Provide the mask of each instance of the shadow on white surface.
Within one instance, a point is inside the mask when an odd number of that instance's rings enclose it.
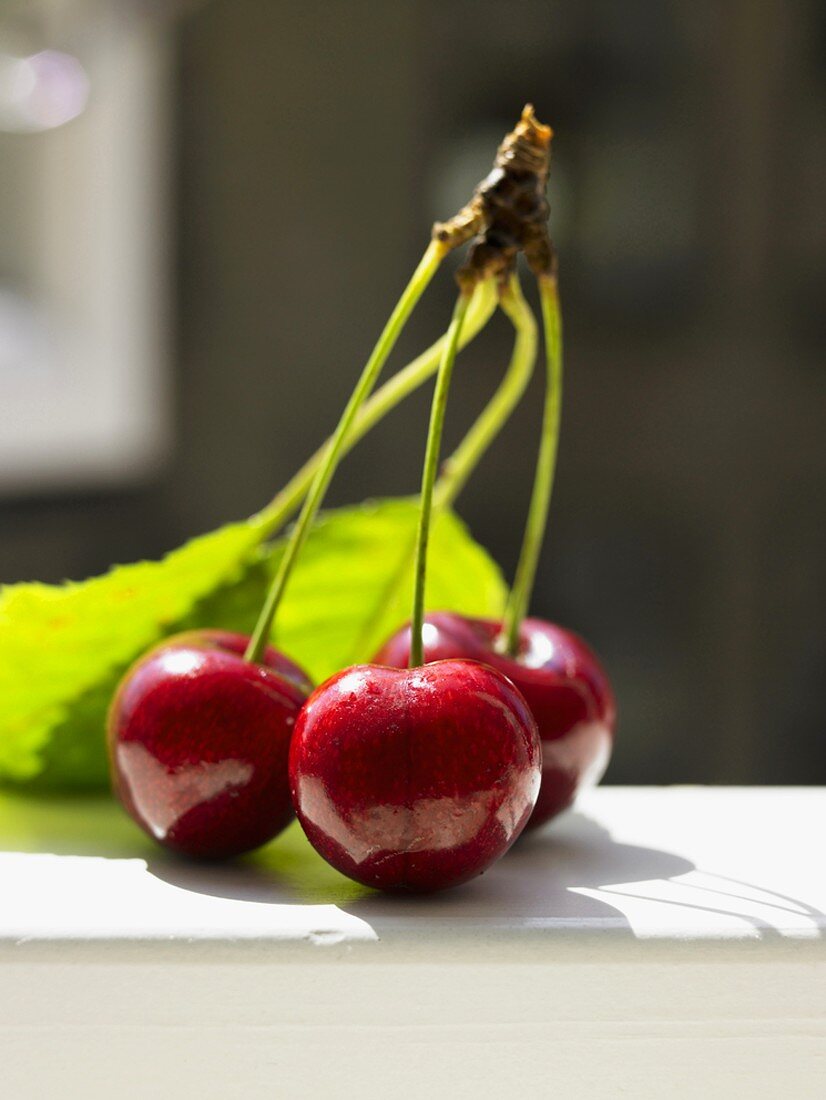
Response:
[[[260,853],[231,865],[207,869],[157,857],[148,863],[149,872],[178,887],[224,898],[278,904],[332,904],[369,925],[380,938],[387,938],[416,921],[437,922],[453,935],[473,934],[481,927],[528,931],[591,932],[606,931],[638,938],[740,938],[821,937],[824,914],[814,907],[773,890],[697,868],[692,861],[665,849],[619,842],[595,819],[574,810],[538,834],[527,835],[486,874],[456,890],[429,895],[384,895],[349,882],[322,862],[296,829],[289,843],[273,843]]]
[[[719,791],[705,804],[705,818],[690,812],[692,795],[685,792],[620,792],[609,789],[589,796],[585,812],[571,812],[539,833],[526,836],[484,876],[456,890],[427,896],[383,895],[359,886],[335,872],[312,850],[297,825],[258,852],[229,864],[196,864],[177,859],[151,843],[109,799],[34,799],[5,794],[0,797],[0,862],[31,897],[19,899],[20,923],[54,897],[57,905],[71,883],[88,881],[107,893],[107,879],[128,891],[133,906],[145,907],[147,927],[166,928],[185,936],[192,922],[199,928],[278,930],[279,925],[297,930],[323,908],[335,933],[357,927],[370,938],[389,939],[426,928],[451,936],[478,934],[480,928],[496,932],[610,932],[640,939],[723,939],[824,938],[822,875],[801,874],[789,842],[780,843],[774,858],[756,831],[767,815],[756,813],[754,829],[720,827],[714,819],[716,803],[728,814]],[[140,919],[124,898],[111,902],[111,934],[140,934]],[[659,847],[633,842],[656,834]],[[83,925],[82,903],[76,900],[76,923]],[[775,823],[766,821],[766,837]]]

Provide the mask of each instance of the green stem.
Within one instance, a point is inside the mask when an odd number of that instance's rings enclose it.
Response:
[[[407,319],[444,258],[445,246],[438,242],[431,242],[393,311],[368,360],[341,417],[311,484],[298,519],[286,547],[245,654],[245,659],[252,662],[259,661],[267,644],[274,618],[296,560],[314,520],[341,456],[345,441],[359,410],[369,395]]]
[[[443,336],[411,362],[391,377],[360,409],[345,440],[342,455],[347,453],[390,411],[419,387],[437,370],[446,338]],[[259,527],[262,539],[270,536],[279,530],[297,510],[305,496],[332,440],[327,440],[304,464],[272,500],[251,521]],[[479,284],[473,293],[459,343],[460,350],[472,341],[487,324],[496,308],[497,300],[494,279],[489,279]]]
[[[437,380],[432,402],[421,487],[419,519],[415,555],[413,609],[411,620],[411,641],[409,667],[415,667],[423,663],[423,647],[422,634],[424,613],[427,555],[433,500],[434,485],[438,468],[442,434],[449,390],[461,332],[469,303],[469,295],[462,291],[455,305],[453,316],[447,332],[437,376]]]
[[[434,488],[433,503],[434,514],[451,505],[463,489],[478,463],[510,416],[523,393],[535,365],[537,338],[537,328],[534,316],[522,295],[516,279],[502,291],[502,308],[511,319],[517,332],[513,353],[504,378],[490,401],[454,452],[442,463],[439,477]],[[406,548],[402,545],[396,555],[396,566],[390,572],[377,601],[377,606],[382,608],[404,582],[414,555],[416,536],[414,531]],[[366,623],[353,648],[355,652],[369,652],[370,643],[374,641],[372,621]],[[493,281],[478,286],[471,301],[459,340],[459,350],[465,345],[475,299],[482,286],[494,287]],[[444,337],[439,343],[440,349],[444,343]]]
[[[552,275],[541,275],[539,285],[545,342],[547,375],[541,440],[528,516],[514,583],[506,610],[501,637],[505,651],[511,655],[516,655],[519,647],[520,629],[529,604],[546,526],[553,485],[558,447],[562,392],[562,327],[556,278]]]
[[[537,325],[533,313],[523,295],[518,278],[514,273],[500,293],[500,305],[513,325],[516,335],[511,359],[504,377],[493,396],[455,451],[442,465],[442,469],[434,494],[433,508],[437,510],[452,504],[461,492],[484,454],[491,445],[509,418],[522,396],[533,372],[537,349]]]

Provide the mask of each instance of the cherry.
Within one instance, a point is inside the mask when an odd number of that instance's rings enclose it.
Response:
[[[424,665],[422,649],[428,548],[448,391],[470,300],[480,281],[495,276],[511,303],[508,309],[519,331],[532,327],[515,289],[514,262],[520,249],[538,266],[552,262],[544,237],[544,194],[551,132],[528,109],[497,152],[497,171],[477,189],[471,202],[452,222],[434,227],[434,240],[452,247],[474,237],[469,257],[458,273],[459,292],[443,346],[432,402],[424,459],[413,570],[414,577],[408,669],[392,669],[376,665],[356,666],[336,675],[315,691],[302,709],[290,751],[290,782],[296,813],[311,843],[335,868],[364,884],[390,890],[431,891],[464,882],[484,871],[510,847],[527,823],[539,792],[542,754],[536,724],[523,697],[509,680],[494,669],[474,661],[448,660]],[[531,360],[533,340],[522,334],[520,357]],[[509,185],[495,194],[489,182],[494,176]]]
[[[386,890],[431,891],[459,884],[482,873],[511,846],[528,821],[540,787],[541,755],[536,725],[521,695],[503,675],[474,661],[450,660],[404,670],[367,665],[344,669],[317,689],[304,705],[295,728],[289,759],[290,781],[295,811],[313,847],[337,869],[362,884]]]
[[[604,772],[611,754],[616,714],[614,698],[610,683],[596,656],[580,638],[564,628],[539,619],[527,618],[520,625],[518,654],[513,658],[497,651],[496,644],[502,630],[502,622],[468,618],[452,613],[440,612],[427,615],[423,633],[425,661],[439,661],[450,658],[467,658],[481,661],[508,677],[522,693],[536,720],[543,752],[542,785],[529,827],[538,827],[570,806],[580,788],[598,782]],[[392,637],[375,656],[375,662],[401,668],[406,667],[410,656],[410,627],[405,628]]]
[[[289,743],[298,713],[312,685],[300,667],[269,646],[258,663],[243,659],[249,638],[221,631],[195,631],[170,638],[144,656],[125,676],[110,707],[108,726],[110,764],[116,793],[132,818],[159,843],[178,852],[201,858],[225,858],[256,848],[278,834],[293,818],[287,771]]]

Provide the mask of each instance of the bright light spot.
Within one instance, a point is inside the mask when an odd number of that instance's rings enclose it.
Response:
[[[552,639],[538,631],[534,631],[531,635],[530,645],[528,649],[520,655],[522,663],[528,668],[542,668],[553,659],[555,652],[555,646]]]
[[[163,663],[165,670],[174,674],[183,675],[196,671],[202,663],[204,657],[200,653],[190,650],[173,650],[163,656]]]
[[[39,132],[59,127],[82,113],[89,98],[89,77],[78,59],[68,54],[53,50],[45,50],[28,57],[20,58],[0,54],[0,129],[13,132]]]
[[[365,681],[366,675],[364,671],[355,670],[346,674],[337,682],[336,687],[337,693],[345,695],[352,693],[356,693],[360,691]]]

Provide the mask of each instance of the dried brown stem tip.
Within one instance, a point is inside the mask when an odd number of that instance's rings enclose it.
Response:
[[[551,128],[538,122],[531,105],[527,105],[513,131],[508,134],[498,149],[492,171],[477,187],[470,202],[449,221],[434,225],[432,236],[452,250],[473,239],[468,257],[457,276],[461,288],[469,292],[480,280],[493,276],[505,279],[513,269],[519,251],[523,252],[532,271],[538,275],[552,273],[554,265],[554,255],[547,228],[549,210],[546,194],[550,157]]]

